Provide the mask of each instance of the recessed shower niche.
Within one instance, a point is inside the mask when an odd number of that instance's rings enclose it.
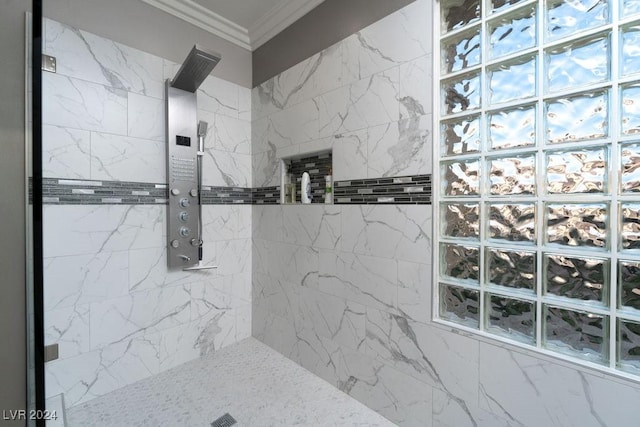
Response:
[[[331,150],[319,151],[321,152],[306,153],[280,159],[281,173],[281,185],[280,189],[281,197],[281,204],[302,204],[302,189],[303,174],[306,172],[309,176],[310,189],[311,197],[310,204],[316,204],[333,203],[333,159]],[[326,197],[330,198],[327,203]]]

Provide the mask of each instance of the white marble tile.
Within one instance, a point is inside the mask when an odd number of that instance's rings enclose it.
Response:
[[[253,155],[269,151],[274,151],[278,148],[274,144],[269,141],[270,128],[272,127],[272,121],[267,117],[254,120],[251,123],[251,151]]]
[[[300,298],[299,294],[302,288],[301,286],[278,279],[272,277],[267,274],[257,274],[253,273],[253,296],[252,303],[261,310],[266,311],[283,319],[287,319],[292,325],[295,320],[298,310]]]
[[[252,160],[251,155],[233,153],[212,149],[206,149],[203,159],[203,184],[211,186],[244,187],[250,187],[252,182],[251,175]]]
[[[320,255],[319,290],[328,294],[347,299],[371,307],[390,310],[395,310],[397,299],[397,264],[396,260],[371,257],[350,253],[322,251]]]
[[[403,316],[413,320],[425,323],[429,323],[432,319],[431,311],[432,303],[431,299],[433,284],[432,269],[431,265],[415,263],[403,261],[398,261],[398,312]]]
[[[337,88],[355,82],[360,78],[352,72],[350,64],[351,60],[356,58],[351,58],[347,49],[348,43],[345,39],[327,48],[319,53],[319,62],[318,67],[315,73],[315,87],[314,96],[316,96]]]
[[[368,176],[372,178],[427,174],[431,174],[433,169],[432,150],[432,119],[431,115],[427,115],[404,120],[391,124],[387,134],[368,142]]]
[[[212,276],[216,275],[215,270],[206,270],[195,272],[187,272],[180,270],[169,270],[167,266],[167,254],[165,246],[158,248],[133,249],[128,252],[129,256],[129,265],[128,276],[129,288],[131,292],[135,292],[152,289],[180,286],[199,281]]]
[[[358,352],[348,351],[344,353],[344,360],[339,389],[358,400],[398,425],[407,426],[431,426],[432,398],[432,388],[410,376],[403,373],[383,363],[376,361]]]
[[[434,387],[433,392],[433,427],[485,427],[506,426],[510,427],[523,426],[519,421],[501,418],[493,414],[479,409],[470,402],[465,402],[464,406],[450,396],[446,393]]]
[[[321,138],[299,144],[298,145],[299,149],[299,153],[310,154],[314,153],[332,151],[334,147],[334,137],[327,137],[325,138]],[[284,150],[278,150],[283,152]],[[335,162],[335,156],[333,161]]]
[[[64,392],[65,403],[68,408],[100,396],[152,375],[159,373],[158,343],[146,337],[139,337],[132,339],[127,339],[107,347],[67,359],[60,359],[46,364],[45,372],[46,395],[50,397]]]
[[[273,150],[252,155],[252,171],[253,187],[263,187],[280,186],[280,165],[278,155],[274,145]]]
[[[381,360],[399,370],[431,386],[441,389],[460,404],[465,406],[465,401],[476,402],[478,398],[478,361],[479,347],[478,342],[470,338],[432,327],[426,324],[409,320],[399,315],[378,310],[367,308],[365,352],[370,356]]]
[[[251,103],[252,92],[250,88],[240,87],[238,88],[239,94],[239,108],[238,119],[251,122],[252,118],[252,101]]]
[[[318,118],[319,137],[324,137],[357,130],[378,125],[397,121],[399,117],[399,104],[398,100],[399,82],[399,72],[398,67],[385,72],[377,74],[351,84],[321,95],[313,99],[319,109]]]
[[[91,132],[91,179],[96,180],[105,180],[162,183],[166,182],[166,173],[165,142],[156,141],[103,133]]]
[[[284,225],[283,220],[284,208],[289,208],[279,205],[252,205],[252,239],[261,239],[279,242],[283,242]]]
[[[251,122],[221,115],[216,115],[215,119],[215,123],[211,131],[214,135],[215,139],[214,146],[215,149],[225,151],[242,154],[251,154]]]
[[[281,279],[290,283],[294,283],[306,286],[317,287],[318,281],[318,271],[319,259],[318,250],[307,246],[302,246],[273,242],[268,242],[267,248],[268,254],[266,259],[260,259],[261,263],[266,261],[265,265],[268,272],[276,278]]]
[[[65,359],[90,351],[90,332],[89,305],[75,304],[77,305],[51,310],[44,311],[45,345],[58,344],[59,358]]]
[[[406,261],[431,264],[432,245],[431,206],[425,205],[386,206],[382,205],[363,206],[343,206],[342,217],[342,250],[361,254]]]
[[[376,160],[370,159],[369,146],[379,144],[383,141],[390,141],[386,144],[392,144],[397,142],[398,136],[397,127],[396,123],[387,123],[382,125],[366,128],[358,131],[336,135],[334,138],[333,151],[334,180],[340,180],[361,179],[370,177],[377,178],[381,176],[369,176],[368,162]]]
[[[328,249],[339,250],[340,246],[341,226],[340,221],[341,207],[329,205],[308,206],[296,205],[282,207],[283,242],[305,246],[309,246],[319,249]]]
[[[216,242],[217,264],[218,266],[217,273],[223,276],[246,272],[250,271],[252,263],[251,256],[252,246],[251,239],[236,239]]]
[[[251,206],[245,205],[202,205],[203,239],[208,242],[236,239],[246,239],[251,238],[252,224],[252,210]]]
[[[127,252],[121,251],[119,252],[104,252],[88,255],[64,256],[44,259],[44,305],[46,311],[63,308],[67,308],[99,301],[105,298],[111,298],[128,294],[128,270],[129,266]],[[54,224],[45,224],[45,228]]]
[[[90,179],[90,132],[88,131],[48,125],[43,125],[42,130],[42,171],[43,177],[49,177],[75,179]]]
[[[127,91],[111,88],[105,86],[51,73],[45,73],[42,80],[43,114],[43,124],[48,124],[71,128],[107,132],[120,135],[127,135]]]
[[[214,285],[209,281],[204,281],[195,283],[190,286],[191,304],[191,320],[198,320],[204,318],[211,318],[220,315],[232,313],[233,308],[232,297],[225,293],[218,291]]]
[[[400,78],[399,94],[400,104],[400,118],[404,119],[432,114],[433,110],[433,79],[432,75],[433,63],[433,56],[429,54],[403,64],[399,66]]]
[[[308,100],[276,113],[268,117],[272,124],[269,127],[268,142],[280,148],[298,144],[318,138],[318,122],[319,112],[317,103],[313,100]]]
[[[46,420],[46,427],[66,427],[66,423],[64,405],[64,396],[60,393],[59,395],[47,398],[46,400],[45,407],[46,411],[49,411],[51,418]]]
[[[202,356],[198,343],[198,339],[200,332],[197,327],[197,322],[188,322],[152,335],[159,341],[158,349],[159,367],[160,373],[198,358]]]
[[[165,243],[163,238],[165,213],[165,206],[121,205],[104,205],[100,206],[92,205],[78,206],[64,205],[46,205],[44,209],[43,227],[44,257],[51,257],[71,255],[94,254],[104,251],[108,252],[142,248],[163,247]]]
[[[635,424],[637,419],[636,403],[640,395],[640,389],[630,382],[625,383],[607,379],[605,375],[588,373],[488,344],[482,343],[480,347],[480,408],[495,414],[512,422],[528,425],[569,426],[602,425],[622,426]]]
[[[243,306],[236,308],[236,342],[252,337],[252,308],[251,303]]]
[[[140,94],[162,98],[163,94],[163,60],[156,56],[137,50],[73,27],[45,18],[46,26],[45,37],[43,49],[46,54],[56,57],[57,61],[57,74],[68,76]]]
[[[365,342],[365,323],[366,313],[363,305],[309,288],[301,288],[299,295],[299,310],[297,314],[301,322],[307,328],[312,330],[314,334],[330,339],[341,346],[356,350]]]
[[[134,137],[150,140],[158,141],[166,144],[166,132],[165,123],[166,109],[165,100],[131,93],[128,96],[128,109],[127,113],[128,121],[128,135]]]
[[[281,317],[269,311],[258,305],[254,305],[252,311],[252,336],[268,345],[270,347],[282,354],[289,354],[297,341],[296,332],[293,325],[290,320]]]
[[[235,308],[239,308],[251,303],[252,297],[252,272],[250,271],[243,272],[230,275],[221,276],[225,292],[233,296],[233,300],[232,303]]]
[[[239,86],[233,83],[221,79],[214,76],[208,76],[197,91],[197,98],[198,108],[207,111],[235,118],[239,118]]]
[[[124,340],[129,337],[152,333],[188,322],[190,315],[190,294],[187,288],[182,286],[177,286],[131,293],[127,296],[102,301],[91,305],[91,347],[95,349]]]
[[[342,350],[338,344],[332,340],[316,333],[312,328],[301,327],[296,332],[296,336],[297,340],[286,356],[304,368],[326,381],[336,388],[339,384],[342,364]]]

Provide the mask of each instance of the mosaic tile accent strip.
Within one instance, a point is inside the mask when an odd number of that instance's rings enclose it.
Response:
[[[325,183],[325,176],[331,174],[332,168],[332,152],[296,159],[290,159],[289,171],[294,177],[296,185],[296,201],[301,204],[301,183],[302,175],[305,171],[309,173],[310,177],[313,198],[311,204],[324,203]]]
[[[432,192],[432,182],[431,175],[418,175],[410,176],[342,181],[336,181],[334,184],[334,204],[431,204]]]
[[[252,204],[258,204],[256,205],[265,204],[280,204],[280,186],[274,186],[272,187],[264,187],[256,188],[252,189]]]
[[[206,205],[227,204],[252,204],[252,188],[236,187],[222,187],[202,186],[202,204]]]

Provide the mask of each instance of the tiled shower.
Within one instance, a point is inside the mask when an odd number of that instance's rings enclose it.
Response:
[[[46,341],[59,344],[60,358],[46,365],[47,397],[63,394],[66,406],[70,408],[248,338],[256,338],[399,425],[596,425],[627,418],[640,395],[640,388],[628,382],[432,323],[432,143],[433,78],[432,1],[418,0],[251,89],[210,76],[198,91],[198,118],[209,123],[204,162],[204,261],[219,269],[199,272],[169,271],[166,266],[166,207],[164,81],[175,74],[178,64],[45,18],[43,53],[57,57],[58,73],[43,73],[44,266]],[[298,158],[331,151],[335,204],[277,205],[281,182],[280,159]],[[609,405],[608,396],[616,396],[616,406]]]

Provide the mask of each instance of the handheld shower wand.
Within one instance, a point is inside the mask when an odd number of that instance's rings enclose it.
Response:
[[[199,256],[199,261],[203,261],[203,235],[202,212],[202,168],[204,152],[204,142],[207,132],[208,123],[202,120],[198,122],[197,132],[198,138],[197,165],[198,193],[199,217],[198,232],[199,246],[198,250]]]

